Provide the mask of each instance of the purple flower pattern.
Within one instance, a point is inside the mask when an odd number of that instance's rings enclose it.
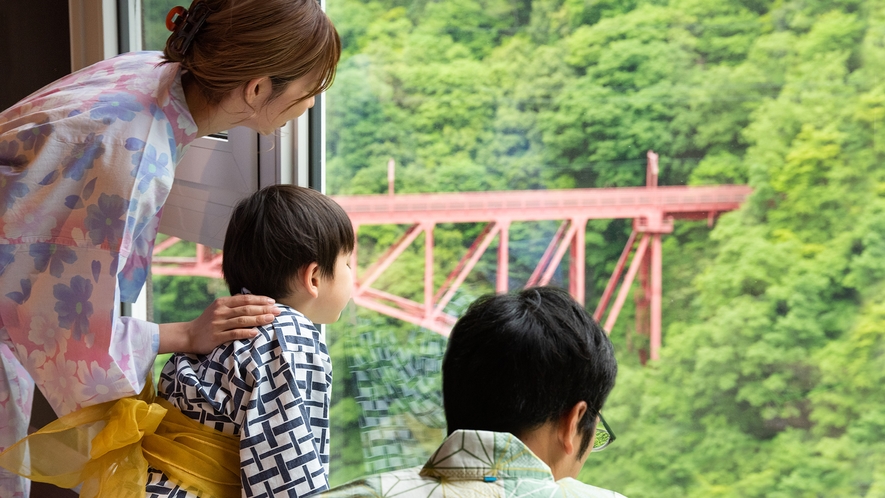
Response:
[[[23,150],[28,151],[33,150],[35,154],[38,153],[45,143],[47,138],[52,134],[54,129],[48,118],[26,130],[22,131],[17,134],[17,138],[22,141],[23,146]]]
[[[144,108],[137,100],[134,96],[126,93],[118,93],[109,95],[101,95],[98,102],[93,105],[90,111],[90,118],[101,121],[106,124],[111,124],[117,119],[124,121],[132,121]]]
[[[141,291],[141,288],[147,277],[147,269],[149,268],[150,260],[138,254],[132,254],[124,267],[120,272],[118,276],[121,282],[121,298],[125,301],[134,301]],[[137,285],[140,281],[141,285]]]
[[[32,285],[30,279],[21,279],[19,283],[20,283],[21,291],[15,291],[7,293],[6,296],[7,297],[20,305],[24,304],[29,298],[31,293],[31,289]]]
[[[25,197],[30,191],[27,185],[21,181],[27,174],[27,169],[20,173],[10,171],[10,174],[5,174],[2,164],[0,166],[0,216],[4,215],[6,211],[14,205],[18,199]],[[0,151],[0,163],[2,163],[2,151]],[[3,143],[0,143],[1,148]]]
[[[100,245],[106,241],[113,248],[117,248],[121,240],[125,224],[124,219],[126,212],[127,204],[123,198],[116,195],[110,196],[103,193],[99,198],[97,204],[90,205],[86,208],[88,214],[85,220],[85,224],[90,238],[95,245]]]
[[[173,164],[177,164],[180,145],[176,145],[175,141],[172,137],[174,137],[174,131],[171,123],[167,123],[167,133],[170,138],[168,139],[170,154],[171,152],[171,159]]]
[[[132,164],[137,167],[132,170],[132,175],[137,178],[139,192],[146,192],[155,178],[163,178],[171,176],[171,172],[168,167],[169,163],[169,157],[164,153],[158,154],[156,148],[148,144],[145,148],[145,143],[137,139],[131,138],[127,140],[125,145],[126,149],[135,152],[132,156]]]
[[[2,276],[6,269],[15,259],[15,246],[9,245],[0,245],[0,276]]]
[[[54,309],[58,316],[58,323],[60,327],[71,330],[73,339],[78,341],[89,333],[89,318],[93,313],[93,306],[90,300],[93,289],[92,282],[80,276],[74,276],[70,282],[70,286],[63,284],[56,284],[53,288],[53,294],[57,301]]]
[[[98,281],[100,277],[101,269],[101,262],[96,260],[93,260],[91,265],[92,275],[95,282],[99,282]]]
[[[99,159],[105,152],[105,148],[102,142],[104,136],[90,133],[82,144],[77,144],[74,148],[70,156],[66,158],[63,164],[63,172],[65,177],[78,181],[84,178],[85,170],[93,168],[95,161]]]
[[[50,274],[55,277],[61,278],[64,268],[64,264],[72,264],[77,261],[77,256],[74,250],[67,246],[48,243],[37,243],[30,246],[29,254],[34,258],[36,272],[43,272],[49,266]]]
[[[27,160],[26,156],[23,154],[19,154],[20,143],[16,140],[12,140],[10,141],[0,141],[0,168],[3,168],[0,173],[7,174],[2,172],[6,170],[13,171],[18,169],[26,164]]]

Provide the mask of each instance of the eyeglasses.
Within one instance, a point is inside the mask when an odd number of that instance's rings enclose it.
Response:
[[[600,413],[599,418],[602,428],[598,427],[599,424],[597,424],[594,443],[591,451],[596,452],[601,451],[612,443],[616,438],[616,436]]]

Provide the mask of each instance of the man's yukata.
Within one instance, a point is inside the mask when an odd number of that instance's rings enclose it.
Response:
[[[332,376],[332,366],[323,335],[307,318],[292,308],[278,304],[282,311],[272,324],[261,327],[257,337],[221,345],[208,355],[174,354],[161,374],[158,394],[191,418],[222,432],[240,436],[240,471],[243,497],[303,497],[328,489],[329,447],[329,412]],[[195,496],[180,489],[161,472],[151,468],[148,478],[147,498],[182,498]]]
[[[26,436],[35,381],[59,416],[85,406],[140,393],[158,350],[159,330],[155,324],[119,316],[119,301],[134,302],[146,279],[161,209],[170,191],[177,163],[186,145],[196,137],[197,128],[185,102],[178,63],[159,66],[160,53],[125,54],[96,64],[46,86],[0,114],[0,360],[0,449]],[[0,470],[0,497],[28,496],[28,481]]]
[[[550,468],[516,437],[508,433],[463,430],[453,432],[441,445],[422,468],[418,467],[385,473],[353,481],[322,494],[320,498],[368,498],[387,497],[410,498],[452,497],[551,498],[625,498],[618,493],[589,485],[571,478],[565,478],[555,481]]]

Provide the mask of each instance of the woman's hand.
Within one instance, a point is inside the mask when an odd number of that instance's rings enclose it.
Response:
[[[280,310],[273,304],[274,300],[262,296],[250,295],[238,295],[217,299],[194,321],[159,325],[160,333],[159,353],[179,352],[185,353],[208,354],[218,345],[232,340],[253,338],[259,333],[253,328],[271,323]]]

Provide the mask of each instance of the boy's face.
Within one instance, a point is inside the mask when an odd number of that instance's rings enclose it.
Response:
[[[352,296],[353,284],[353,274],[349,265],[351,255],[343,253],[338,256],[335,265],[333,278],[321,277],[323,286],[318,298],[316,318],[313,322],[320,324],[332,323],[338,320],[343,309],[347,304]]]

